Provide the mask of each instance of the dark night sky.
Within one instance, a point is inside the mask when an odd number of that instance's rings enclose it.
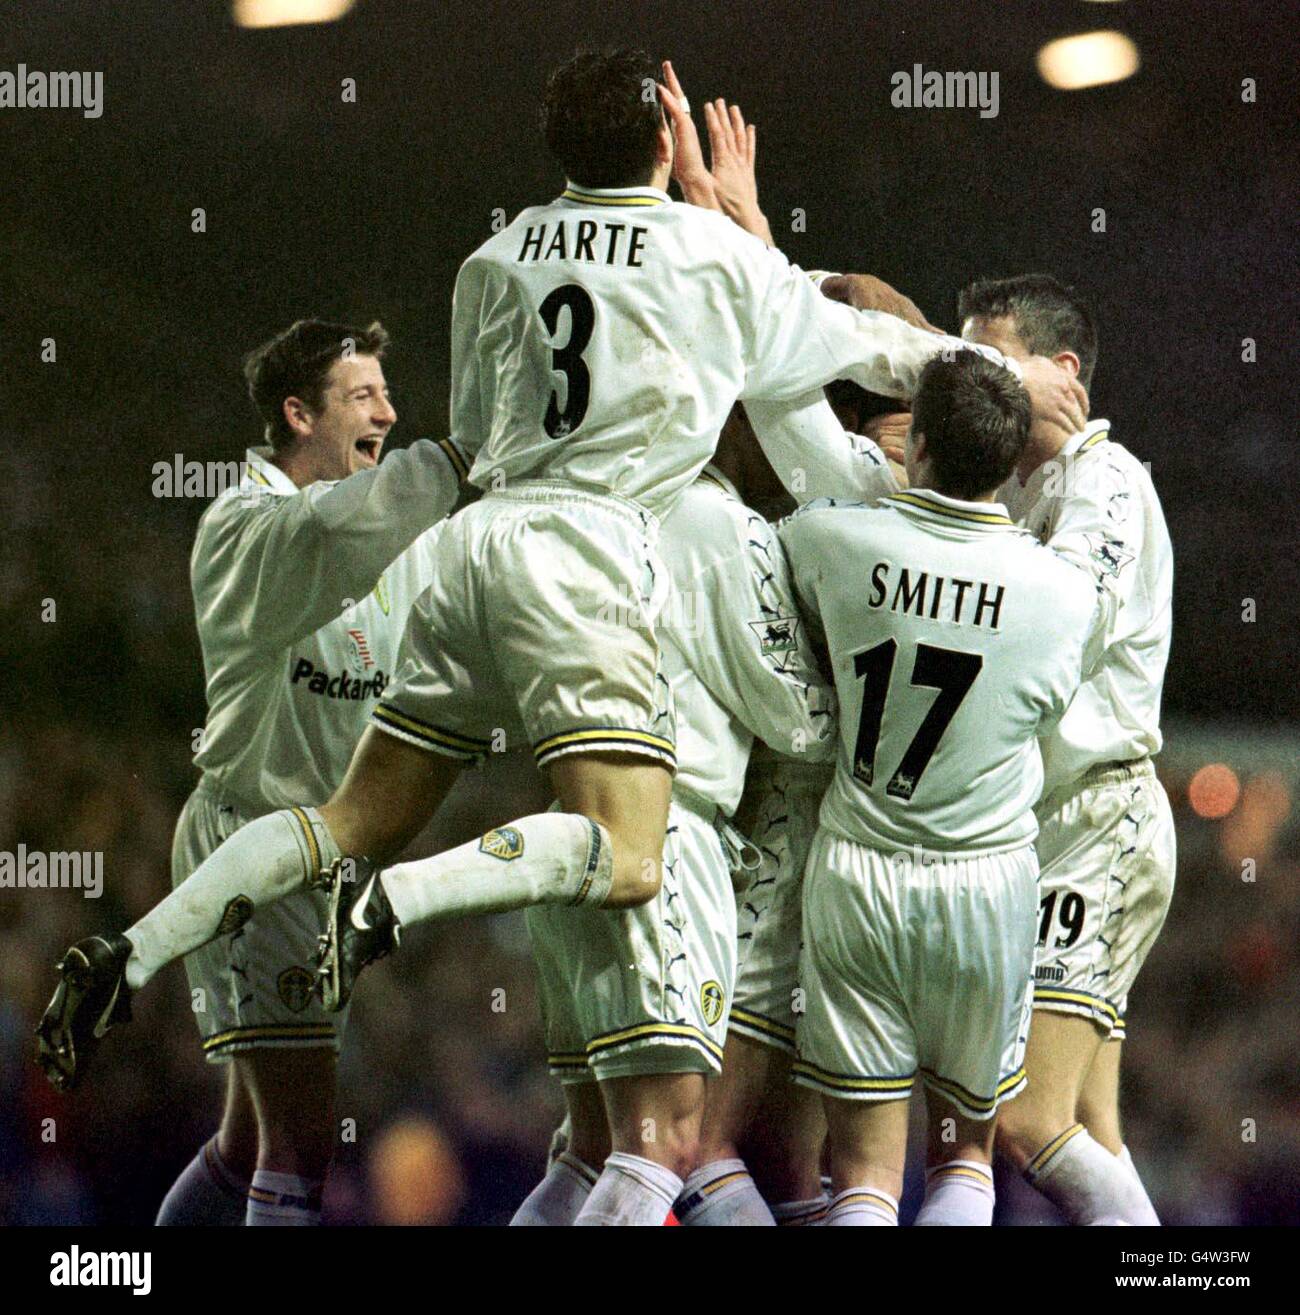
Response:
[[[548,198],[561,182],[540,149],[535,109],[546,69],[577,45],[633,42],[672,57],[697,107],[707,94],[737,98],[760,129],[760,186],[779,243],[798,264],[873,271],[904,289],[937,321],[951,327],[956,289],[972,275],[1049,269],[1091,293],[1103,328],[1093,412],[1113,418],[1116,436],[1151,464],[1177,550],[1175,650],[1166,692],[1170,713],[1274,722],[1300,711],[1292,669],[1296,611],[1295,508],[1300,482],[1293,375],[1297,196],[1297,36],[1293,7],[1263,3],[811,3],[431,3],[367,0],[336,26],[238,32],[220,0],[0,4],[0,68],[104,69],[105,113],[0,110],[0,332],[7,390],[0,482],[5,549],[0,579],[1,653],[38,718],[43,704],[136,710],[147,702],[192,726],[200,686],[186,575],[189,541],[203,504],[151,498],[151,465],[161,458],[236,459],[257,433],[237,376],[241,352],[301,314],[384,320],[398,341],[387,365],[401,415],[395,441],[446,432],[447,318],[456,266],[489,233],[493,215]],[[1045,38],[1114,25],[1138,41],[1144,68],[1125,84],[1083,92],[1053,93],[1037,78],[1032,57]],[[1000,72],[1000,114],[891,108],[890,73],[913,65]],[[113,689],[84,687],[97,662],[121,673]],[[41,626],[36,610],[43,596],[60,599],[60,626]],[[1241,78],[1257,78],[1259,103],[1241,104]],[[358,104],[340,102],[342,78],[357,79]],[[190,233],[192,207],[206,208],[208,232]],[[57,339],[57,364],[39,362],[44,337]],[[1240,361],[1245,336],[1257,339],[1257,363]],[[1107,233],[1091,232],[1091,211],[1106,208]],[[807,232],[789,232],[793,208],[807,212]],[[1244,597],[1256,599],[1258,621],[1241,623]]]

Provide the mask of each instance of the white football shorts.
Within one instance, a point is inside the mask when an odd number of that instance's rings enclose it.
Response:
[[[534,950],[550,1071],[564,1083],[655,1073],[720,1071],[736,962],[735,906],[729,858],[718,829],[705,810],[690,808],[674,797],[669,816],[662,887],[655,901],[623,911],[536,905],[526,912]]]
[[[1045,801],[1039,812],[1040,833],[1036,844],[1041,870],[1039,919],[1034,1008],[1090,1018],[1114,1041],[1124,1037],[1129,992],[1164,923],[1172,899],[1176,864],[1176,837],[1169,800],[1148,759],[1128,764],[1104,764],[1087,773],[1076,786]]]
[[[751,763],[742,810],[754,819],[748,826],[763,862],[753,882],[737,895],[739,967],[729,1029],[751,1040],[794,1054],[797,1022],[803,1006],[798,970],[802,943],[802,902],[804,869],[817,828],[820,804],[834,771],[834,765],[763,759]]]
[[[327,1013],[313,991],[315,951],[326,924],[327,896],[319,890],[300,889],[246,919],[238,906],[226,910],[234,929],[184,957],[193,1009],[207,1060],[221,1063],[237,1052],[261,1048],[305,1048],[325,1046],[338,1051],[348,1012]],[[217,788],[202,780],[183,807],[172,841],[172,887],[179,886],[222,842],[252,819],[221,798]]]
[[[849,841],[822,827],[814,840],[805,877],[802,979],[807,1009],[798,1026],[798,1058],[792,1068],[797,1082],[841,1099],[882,1101],[909,1097],[917,1078],[972,1119],[986,1119],[1025,1085],[1023,1059],[1031,1011],[1038,867],[1032,846],[979,857],[892,855]]]
[[[434,580],[412,607],[394,678],[372,715],[372,725],[418,746],[470,762],[510,747],[525,736],[540,766],[568,753],[618,751],[649,757],[675,769],[673,700],[669,683],[661,671],[655,627],[670,585],[657,551],[658,522],[650,513],[624,498],[581,491],[555,481],[528,481],[488,494],[447,521],[438,543]]]

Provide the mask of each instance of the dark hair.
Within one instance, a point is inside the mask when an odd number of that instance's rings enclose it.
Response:
[[[315,410],[321,406],[324,381],[334,363],[345,356],[370,355],[381,359],[389,342],[389,335],[378,320],[364,328],[314,319],[301,320],[247,354],[242,364],[249,395],[266,426],[266,437],[278,451],[293,437],[282,410],[285,399],[297,396]]]
[[[580,50],[550,74],[542,102],[542,127],[547,146],[573,183],[593,187],[628,187],[647,184],[654,171],[657,134],[665,122],[658,98],[658,66],[644,50],[617,49],[603,52]]]
[[[961,499],[979,498],[1000,486],[1012,472],[1028,441],[1032,405],[1024,388],[1010,372],[975,351],[957,351],[949,360],[938,355],[924,367],[913,402],[913,432],[924,436],[937,492]]]
[[[827,399],[833,408],[852,410],[859,425],[878,416],[902,412],[909,409],[908,404],[904,401],[868,391],[852,380],[838,379],[829,382],[825,387]]]
[[[1098,340],[1096,324],[1091,310],[1075,290],[1047,274],[1026,274],[1009,278],[978,280],[967,286],[959,295],[958,314],[960,325],[972,316],[990,319],[1010,316],[1019,336],[1031,353],[1050,356],[1062,351],[1072,351],[1080,360],[1079,380],[1085,388],[1089,388],[1097,356]]]

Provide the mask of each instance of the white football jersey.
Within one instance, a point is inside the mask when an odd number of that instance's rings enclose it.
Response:
[[[200,523],[191,557],[191,577],[205,671],[208,716],[195,761],[211,785],[247,815],[326,800],[339,784],[374,705],[392,676],[410,604],[431,579],[434,526],[457,500],[467,458],[450,444],[422,440],[339,482],[321,482],[300,490],[269,458],[269,448],[248,451],[245,478],[210,504]]]
[[[1161,749],[1160,704],[1171,639],[1173,556],[1168,530],[1149,472],[1129,451],[1109,438],[1110,422],[1097,419],[1067,443],[1059,455],[1034,471],[1021,489],[1012,475],[1017,518],[1033,535],[1090,572],[1112,601],[1100,661],[1073,699],[1063,718],[1042,741],[1045,797],[1076,780],[1096,764],[1140,759]]]
[[[969,855],[1009,850],[1032,842],[1037,832],[1033,811],[1043,783],[1037,736],[1063,713],[1081,680],[1102,608],[1093,579],[1018,529],[999,504],[963,502],[928,490],[909,490],[886,497],[877,508],[831,502],[809,504],[779,526],[804,614],[821,625],[829,648],[840,705],[840,749],[835,777],[822,805],[821,823],[842,837],[894,853],[911,849]]]
[[[800,505],[822,498],[838,498],[871,504],[899,489],[882,449],[870,438],[843,430],[822,388],[798,398],[785,401],[749,400],[745,405],[746,415],[764,453],[784,485]]]
[[[528,209],[471,255],[458,274],[453,305],[451,354],[452,434],[476,457],[470,481],[485,489],[522,479],[555,479],[587,490],[621,495],[662,516],[710,458],[729,410],[737,398],[794,399],[835,378],[848,378],[883,396],[909,397],[925,362],[943,349],[971,348],[960,340],[926,333],[893,316],[853,310],[822,297],[805,273],[718,213],[675,202],[654,188],[582,189],[571,186],[553,203]],[[1018,373],[1018,367],[987,347],[975,349]]]
[[[729,480],[711,465],[685,490],[663,524],[660,547],[673,587],[657,626],[666,676],[673,687],[677,716],[677,774],[673,790],[692,793],[732,815],[740,799],[750,753],[756,736],[787,755],[818,763],[831,760],[836,748],[835,693],[819,670],[797,608],[788,567],[774,527],[742,502]]]

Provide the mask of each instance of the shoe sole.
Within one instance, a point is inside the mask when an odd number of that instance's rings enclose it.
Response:
[[[66,970],[62,962],[57,966],[63,975],[58,987],[37,1028],[38,1045],[37,1060],[55,1090],[68,1091],[74,1089],[80,1078],[77,1050],[73,1043],[71,1021],[87,994],[85,985],[78,982],[75,973]]]

